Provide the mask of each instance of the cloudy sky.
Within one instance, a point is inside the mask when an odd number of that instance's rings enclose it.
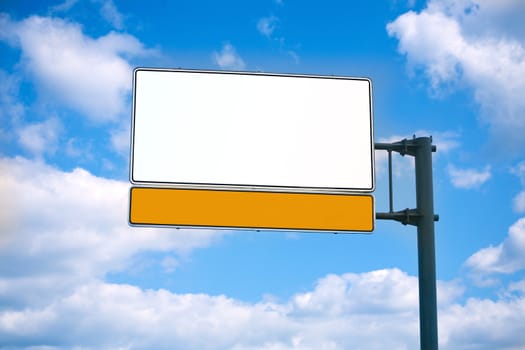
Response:
[[[434,154],[435,208],[441,219],[436,225],[439,329],[441,349],[525,349],[525,79],[525,2],[518,0],[389,0],[366,2],[336,0],[316,1],[269,0],[245,1],[162,1],[78,0],[54,1],[2,0],[0,8],[0,349],[413,349],[419,346],[416,229],[391,222],[378,221],[372,234],[333,235],[316,233],[194,230],[128,227],[127,220],[129,181],[129,138],[131,119],[132,69],[137,66],[237,70],[369,77],[373,82],[375,142],[388,142],[414,136],[433,136],[438,152]],[[395,209],[415,206],[412,160],[394,155]],[[388,211],[385,155],[376,153],[377,211]]]

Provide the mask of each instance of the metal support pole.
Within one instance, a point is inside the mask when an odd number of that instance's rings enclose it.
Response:
[[[419,291],[420,334],[421,350],[438,350],[438,345],[437,306],[436,283],[435,242],[434,219],[433,195],[432,156],[432,140],[428,137],[423,137],[414,139],[416,145],[415,156],[416,196],[417,211],[420,216],[417,223]]]
[[[411,140],[404,140],[394,143],[375,143],[375,150],[385,150],[389,152],[389,213],[376,213],[376,219],[398,221],[405,225],[412,225],[417,226],[418,258],[419,292],[420,350],[438,350],[437,300],[436,285],[435,240],[434,221],[439,221],[439,216],[434,214],[433,197],[432,152],[436,152],[436,147],[432,145],[432,139],[428,137],[415,138]],[[391,151],[395,151],[403,155],[415,156],[416,200],[417,208],[398,211],[393,211],[391,173]]]

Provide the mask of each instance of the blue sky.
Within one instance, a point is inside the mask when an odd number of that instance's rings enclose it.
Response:
[[[525,349],[525,137],[525,28],[521,19],[525,6],[521,0],[489,1],[474,0],[297,1],[155,1],[77,0],[55,1],[3,0],[0,5],[0,348],[11,349],[408,349],[418,348],[417,254],[415,228],[378,220],[372,235],[131,228],[127,222],[132,73],[134,66],[239,70],[369,77],[373,82],[375,141],[390,142],[407,137],[432,135],[438,150],[434,155],[435,210],[441,217],[436,226],[436,244],[440,346],[444,349]],[[402,209],[415,205],[412,159],[394,156],[395,208]],[[385,154],[376,153],[376,204],[379,211],[388,210]]]

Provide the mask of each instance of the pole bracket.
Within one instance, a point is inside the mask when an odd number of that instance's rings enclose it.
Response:
[[[391,152],[393,151],[398,153],[403,156],[407,155],[414,156],[416,155],[416,150],[419,146],[414,135],[414,139],[404,139],[400,141],[391,143],[375,143],[374,148],[377,150],[385,150]],[[436,146],[431,144],[431,151],[436,153]],[[432,142],[432,138],[430,136],[430,142]]]
[[[397,221],[405,225],[410,225],[417,226],[421,215],[416,209],[410,209],[406,208],[406,209],[394,212],[380,213],[381,212],[376,213],[376,219],[385,220],[392,220]]]
[[[397,152],[403,156],[408,155],[416,157],[416,152],[420,145],[417,138],[414,135],[413,139],[404,139],[400,141],[391,143],[375,143],[374,146],[375,150],[384,150],[388,152],[388,166],[389,188],[389,212],[376,213],[376,219],[381,220],[392,220],[397,221],[405,225],[409,225],[418,226],[419,221],[422,216],[417,209],[406,209],[398,211],[394,211],[393,194],[392,156],[392,152]],[[439,215],[435,214],[433,216],[433,221],[435,222],[439,221]],[[430,149],[431,152],[436,152],[436,146],[431,144]],[[432,141],[432,137],[429,137],[430,144]]]
[[[414,137],[411,141],[406,139],[392,143],[375,143],[375,150],[383,150],[388,152],[389,198],[389,211],[384,213],[376,213],[376,219],[394,220],[406,225],[417,226],[419,303],[420,339],[420,350],[438,350],[437,311],[436,280],[435,253],[435,237],[434,222],[439,220],[438,216],[434,214],[433,201],[432,152],[436,152],[436,147],[432,145],[432,137],[422,137],[418,138]],[[409,155],[415,157],[416,195],[416,209],[406,209],[399,211],[393,211],[392,152],[399,152],[402,156]]]
[[[417,209],[410,209],[406,208],[406,209],[394,212],[380,212],[376,213],[376,219],[381,220],[392,220],[397,221],[405,225],[410,225],[417,226],[419,221],[422,216]],[[439,215],[434,215],[433,220],[435,222],[439,221]]]

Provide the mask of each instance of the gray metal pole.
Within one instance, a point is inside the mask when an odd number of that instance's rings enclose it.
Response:
[[[438,350],[438,342],[437,306],[436,285],[435,241],[434,220],[433,193],[432,156],[432,139],[428,137],[421,137],[414,140],[417,146],[415,150],[416,201],[418,214],[420,215],[417,221],[418,251],[419,290],[420,346],[421,350]]]

